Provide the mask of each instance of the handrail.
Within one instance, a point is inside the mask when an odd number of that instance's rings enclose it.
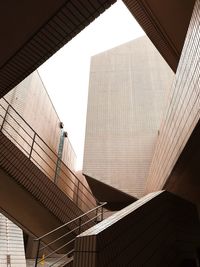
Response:
[[[106,205],[108,203],[106,202],[105,202],[100,205],[92,209],[77,217],[69,222],[68,222],[57,228],[51,231],[46,234],[45,234],[39,238],[35,239],[35,241],[38,241],[51,234],[58,230],[59,230],[68,225],[83,217],[96,210],[97,210],[102,207]]]
[[[77,232],[78,229],[78,234],[81,234],[81,228],[84,232],[86,229],[82,227],[85,226],[92,222],[97,224],[97,219],[100,215],[100,220],[101,222],[103,219],[103,214],[104,210],[103,209],[107,202],[105,202],[75,218],[74,219],[47,233],[38,238],[34,239],[35,242],[37,242],[37,248],[35,260],[35,267],[37,267],[37,264],[47,259],[51,256],[58,252],[65,247],[69,246],[71,243],[73,246],[76,238]],[[42,240],[44,239],[64,228],[72,224],[77,221],[78,221],[78,225],[76,224],[74,228],[65,233],[46,244],[41,247],[40,247],[42,243],[46,243]],[[57,246],[54,250],[51,249],[52,245],[59,241],[71,233],[75,233],[75,237],[73,236],[70,240],[66,240],[59,244]],[[74,252],[74,251],[75,250],[70,247],[66,253],[62,253],[61,257],[57,258],[56,258],[55,262],[50,265],[51,266],[52,266],[61,260],[66,256]],[[91,218],[87,215],[95,211],[96,211],[96,215]],[[43,255],[46,250],[47,248],[48,253],[47,255]],[[81,219],[85,216],[88,216],[86,220]],[[90,224],[87,229],[92,226]],[[41,255],[40,255],[42,252],[43,251],[42,257]],[[98,212],[100,208],[100,214]],[[39,256],[41,257],[39,260]]]
[[[23,121],[36,135],[45,145],[57,158],[57,155],[52,149],[40,136],[40,135],[35,132],[35,131],[25,120],[18,112],[15,108],[13,108],[9,102],[3,97],[2,99],[10,106],[8,107],[11,107],[14,111]],[[77,180],[79,180],[83,187],[85,187],[87,189],[84,184],[83,184],[72,170],[61,160],[63,165],[68,169],[71,174],[77,178]],[[11,116],[13,115],[8,114],[17,122],[15,123],[18,123],[14,117]],[[0,104],[3,109],[5,110],[3,106]],[[27,133],[27,136],[28,134],[30,138],[32,137]],[[25,131],[22,127],[21,128]],[[19,126],[21,126],[20,124]]]
[[[63,192],[67,194],[66,190],[69,190],[69,196],[74,202],[76,197],[78,207],[81,203],[88,207],[89,202],[92,206],[96,206],[96,200],[90,191],[76,175],[61,159],[61,165],[60,169],[61,173],[58,177],[58,181],[54,181],[53,173],[55,172],[54,167],[56,167],[58,156],[45,142],[24,119],[15,108],[12,107],[8,101],[4,97],[3,99],[5,104],[0,104],[0,105],[5,112],[4,116],[0,116],[3,118],[1,129],[2,130],[6,131],[8,135],[12,138],[13,142],[17,144],[23,151],[48,177],[58,186],[59,181],[62,181],[65,185],[67,189]],[[14,130],[21,140],[15,140],[9,133],[5,127],[5,122]],[[13,127],[12,122],[8,121],[6,116],[8,116],[12,119],[13,123],[17,123],[17,124],[24,132],[28,139]],[[14,115],[10,113],[10,109],[20,118],[17,120]],[[45,157],[38,153],[38,149],[41,150],[41,153],[44,153]],[[44,164],[44,169],[41,165],[41,159]],[[69,185],[64,178],[67,178],[68,181],[70,181]],[[21,143],[26,144],[25,148]],[[65,189],[60,187],[62,191]],[[82,201],[79,204],[79,199]],[[49,160],[45,159],[46,156]],[[50,165],[52,160],[52,166]],[[72,188],[70,185],[71,182]],[[70,178],[70,174],[72,175]],[[45,150],[48,149],[48,151]]]
[[[71,174],[75,177],[78,182],[78,186],[61,168],[61,171],[70,181],[81,193],[86,198],[94,205],[96,205],[95,204],[91,202],[91,198],[90,200],[85,193],[80,188],[79,184],[85,188],[90,195],[94,198],[90,191],[89,191],[87,187],[84,186],[84,185],[77,177],[68,167],[68,166],[61,161],[61,163],[68,169],[66,170],[70,170]],[[38,165],[42,168],[43,172],[45,172],[48,177],[53,181],[53,177],[51,177],[37,161],[32,157],[31,156],[28,151],[26,151],[11,135],[11,137],[23,150],[24,151],[29,155],[29,158],[33,160]],[[57,156],[52,149],[49,148],[46,144],[36,132],[34,132],[34,136],[35,135],[40,138],[40,139],[55,156],[57,157]],[[74,192],[72,188],[60,177],[60,175],[57,176],[66,183],[64,184],[71,189],[74,194],[78,196],[78,193]],[[27,145],[31,147],[32,147],[14,128],[14,131],[18,134],[20,138],[22,138]],[[32,148],[31,152],[34,151],[44,162],[44,163],[48,165],[48,163],[40,156],[36,150]],[[56,162],[48,155],[46,151],[43,150],[46,155],[56,164]],[[13,128],[11,124],[4,118],[4,122],[5,121]],[[13,120],[17,122],[15,118],[10,115],[10,113],[6,113],[13,118]],[[88,207],[89,207],[85,202],[83,199],[82,202],[83,203]],[[40,146],[34,139],[34,143],[38,145],[40,148]],[[11,105],[10,107],[15,111],[15,110]],[[6,129],[4,129],[9,135],[10,136]],[[50,169],[54,170],[49,166]],[[29,125],[25,122],[28,126],[29,128]],[[0,104],[0,106],[4,107]],[[22,128],[21,126],[22,130],[25,130]],[[60,188],[61,190],[63,189],[61,188]],[[76,203],[77,205],[79,204],[77,203]],[[5,108],[4,110],[6,111]],[[23,117],[22,119],[24,120]],[[30,138],[30,135],[29,136]],[[55,184],[55,181],[54,182]]]

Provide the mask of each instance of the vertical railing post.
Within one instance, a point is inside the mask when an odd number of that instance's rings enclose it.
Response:
[[[103,221],[103,217],[104,207],[102,205],[101,210],[101,221]]]
[[[79,192],[80,183],[78,179],[76,194],[76,202],[75,202],[78,207]]]
[[[98,206],[95,211],[96,212],[95,221],[97,224],[98,222],[98,215],[99,217],[98,210]]]
[[[80,235],[81,231],[81,227],[82,221],[80,216],[79,221],[79,227],[78,232]]]
[[[37,264],[39,255],[40,243],[40,239],[36,242],[38,242],[37,245],[37,249],[36,254],[35,263],[34,267],[37,267]]]
[[[2,131],[3,129],[4,123],[5,123],[8,112],[10,105],[11,104],[8,104],[5,114],[5,116],[4,116],[0,130]]]
[[[36,132],[34,132],[34,134],[31,147],[29,157],[29,159],[31,159],[32,151],[33,151],[33,147],[35,142]]]

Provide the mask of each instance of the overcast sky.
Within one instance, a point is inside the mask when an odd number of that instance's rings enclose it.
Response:
[[[118,2],[106,11],[54,55],[39,68],[39,72],[46,88],[55,107],[61,121],[64,122],[64,128],[68,133],[69,139],[74,149],[77,156],[77,169],[82,169],[82,163],[84,144],[85,125],[86,121],[87,102],[89,78],[90,64],[90,58],[94,55],[144,35],[144,33],[133,17],[125,6],[122,1],[116,1]]]

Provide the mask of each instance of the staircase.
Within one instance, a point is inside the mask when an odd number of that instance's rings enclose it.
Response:
[[[84,213],[96,208],[97,203],[89,188],[85,186],[71,170],[59,159],[59,167],[58,164],[58,156],[6,100],[3,97],[0,101],[0,148],[0,202],[1,212],[32,236],[41,236],[50,231],[80,216]],[[74,225],[68,224],[66,227],[69,231],[73,229]],[[73,231],[69,237],[73,239],[75,235]],[[83,221],[86,220],[84,216]]]
[[[35,267],[42,265],[40,264],[50,267],[67,267],[73,266],[73,261],[74,245],[76,237],[77,236],[91,227],[103,220],[104,207],[107,203],[103,203],[80,216],[67,223],[55,229],[35,240],[37,244],[35,263]]]

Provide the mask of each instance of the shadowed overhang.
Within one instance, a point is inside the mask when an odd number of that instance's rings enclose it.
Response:
[[[0,47],[0,98],[4,95],[38,67],[89,24],[117,0],[42,0],[44,1],[35,0],[23,1],[25,0],[14,1],[8,0],[0,2],[0,34],[1,38]]]
[[[125,207],[136,201],[138,199],[111,186],[97,180],[84,174],[83,174],[85,177],[89,185],[92,192],[96,198],[99,202],[107,202],[106,208],[112,211],[115,211],[120,210]]]
[[[117,0],[46,0],[40,1],[36,0],[22,1],[24,0],[14,1],[9,0],[0,2],[0,34],[1,38],[0,47],[0,98],[36,69],[52,55],[89,24]],[[193,8],[194,0],[170,0],[166,1],[152,0],[123,0],[130,11],[140,24],[146,33],[173,70],[176,71]]]
[[[123,0],[123,1],[133,15],[146,33],[156,47],[174,72],[176,71],[186,35],[192,13],[195,0],[169,0],[165,1],[155,0]]]

